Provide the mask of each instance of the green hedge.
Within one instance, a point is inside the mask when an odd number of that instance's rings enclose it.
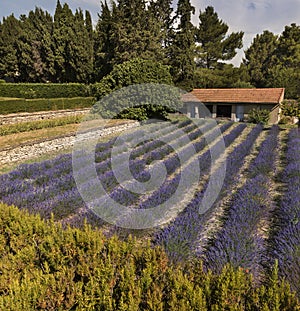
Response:
[[[8,99],[0,100],[0,114],[4,114],[24,112],[33,112],[55,110],[69,109],[82,108],[88,108],[93,106],[96,100],[92,97],[78,97],[76,98],[55,98],[47,99],[43,98],[39,99]]]
[[[89,86],[84,84],[74,83],[56,84],[48,83],[0,83],[0,97],[11,97],[32,99],[33,98],[61,98],[65,97],[69,98],[74,97],[86,97],[90,96]]]

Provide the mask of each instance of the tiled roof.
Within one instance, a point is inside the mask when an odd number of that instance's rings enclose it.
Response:
[[[263,103],[267,104],[268,103],[277,104],[281,102],[284,97],[284,88],[263,88],[259,89],[241,88],[235,89],[195,89],[191,92],[183,96],[183,101],[189,101],[198,100],[204,103]]]

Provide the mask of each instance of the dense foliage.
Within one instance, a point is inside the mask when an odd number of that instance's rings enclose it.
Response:
[[[142,246],[130,237],[127,241],[121,241],[116,238],[106,239],[99,230],[93,230],[87,225],[82,229],[63,229],[52,221],[46,223],[37,216],[30,215],[13,207],[0,204],[0,238],[1,242],[0,257],[0,309],[5,310],[171,310],[264,310],[297,310],[298,301],[285,283],[278,278],[276,266],[266,285],[255,286],[251,275],[242,269],[234,269],[227,265],[219,275],[204,272],[200,262],[175,266],[171,264],[163,251],[156,247]]]
[[[282,103],[281,108],[281,112],[283,116],[292,117],[300,117],[300,104],[298,101],[294,100],[284,100]]]
[[[157,62],[136,58],[115,66],[113,70],[98,83],[94,84],[92,89],[95,96],[99,100],[93,108],[93,113],[99,113],[102,117],[109,118],[121,118],[143,120],[155,117],[162,118],[166,118],[168,112],[180,109],[182,105],[180,98],[179,90],[172,86],[172,79],[168,67]]]
[[[286,87],[286,97],[296,99],[300,97],[300,91],[299,87],[300,83],[300,54],[299,50],[300,44],[300,26],[294,23],[286,27],[280,36],[276,36],[272,33],[268,31],[265,31],[254,39],[252,44],[245,52],[245,58],[244,63],[249,71],[250,81],[256,87]]]
[[[205,24],[200,23],[199,27],[195,27],[191,21],[195,11],[189,0],[179,0],[175,9],[171,0],[148,1],[134,0],[122,0],[109,2],[101,1],[101,10],[95,30],[92,26],[91,15],[87,10],[84,14],[79,8],[74,14],[66,3],[62,5],[58,0],[54,16],[39,8],[29,12],[28,16],[23,15],[18,19],[12,15],[4,18],[0,26],[0,79],[17,82],[98,82],[111,71],[115,66],[138,57],[144,59],[170,65],[174,82],[184,88],[189,89],[193,87],[196,52],[196,44],[207,52],[207,40],[214,40],[213,45],[218,46],[218,54],[213,57],[215,64],[219,61],[232,59],[236,53],[236,49],[241,48],[241,42],[242,32],[226,36],[228,27],[224,22],[220,22],[212,7],[206,10],[208,15],[213,15],[213,19],[208,18]],[[206,53],[197,53],[197,63],[205,63],[207,58]],[[214,33],[215,20],[222,24],[222,30]],[[201,34],[210,32],[211,38],[202,38]]]
[[[211,5],[197,13],[189,0],[179,0],[175,6],[172,0],[137,0],[101,1],[101,8],[95,28],[88,10],[84,14],[80,8],[73,13],[66,3],[62,5],[58,0],[54,16],[39,8],[17,18],[11,15],[0,21],[0,79],[15,82],[82,82],[87,83],[98,82],[109,73],[117,65],[136,58],[152,61],[171,66],[172,78],[176,85],[188,90],[194,87],[239,87],[243,86],[266,87],[286,87],[286,97],[297,99],[300,95],[299,84],[299,26],[295,24],[286,27],[279,36],[267,30],[257,35],[245,52],[245,58],[239,68],[233,68],[225,62],[231,61],[242,46],[243,31],[228,33],[229,26],[220,19]],[[197,27],[193,22],[196,14],[200,17]]]
[[[0,97],[24,98],[28,99],[37,98],[60,98],[81,97],[90,96],[90,92],[88,86],[84,84],[74,83],[70,83],[66,84],[60,83],[55,84],[53,83],[45,84],[47,83],[0,83]]]
[[[74,98],[56,98],[42,99],[44,98],[38,99],[25,99],[19,98],[13,99],[15,98],[0,99],[0,114],[6,114],[24,112],[35,112],[40,111],[59,110],[68,109],[87,108],[91,108],[95,102],[94,97],[76,97]]]
[[[253,108],[249,113],[247,119],[248,122],[257,124],[261,123],[263,124],[267,124],[270,116],[270,111],[269,111],[265,109]]]

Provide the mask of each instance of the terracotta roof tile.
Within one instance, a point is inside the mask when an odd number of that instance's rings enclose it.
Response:
[[[204,103],[263,103],[278,104],[283,100],[284,96],[284,88],[263,88],[259,89],[240,88],[236,89],[195,89],[191,92],[183,96],[183,101],[192,101],[193,98],[198,100]]]

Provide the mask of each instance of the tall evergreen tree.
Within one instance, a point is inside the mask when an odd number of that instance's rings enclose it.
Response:
[[[232,33],[226,37],[228,30],[228,26],[223,21],[219,19],[217,14],[212,6],[208,6],[203,13],[201,10],[199,15],[200,23],[197,32],[197,41],[196,39],[198,45],[197,62],[200,67],[207,68],[216,68],[218,61],[231,60],[236,54],[236,49],[242,48],[242,40],[244,33],[242,32]]]
[[[281,87],[285,87],[286,91],[286,98],[300,98],[300,26],[294,23],[289,26],[286,26],[284,30],[280,36],[278,40],[278,45],[274,53],[274,61],[275,65],[271,66],[268,71],[267,82],[267,86]]]
[[[88,83],[90,81],[92,76],[93,70],[93,40],[90,31],[86,26],[86,21],[83,14],[82,10],[76,10],[74,18],[74,26],[73,24],[74,38],[73,48],[74,50],[73,61],[75,65],[76,76],[75,81]]]
[[[13,14],[3,19],[3,23],[0,23],[0,79],[7,79],[11,81],[14,81],[18,79],[19,74],[18,59],[16,50],[18,39],[22,30],[20,21],[14,17]]]
[[[92,38],[87,27],[82,10],[77,10],[74,15],[69,7],[66,3],[62,6],[58,0],[54,18],[54,30],[53,34],[55,45],[55,68],[57,81],[62,82],[89,82],[93,71]]]
[[[278,46],[275,52],[275,55],[278,61],[286,67],[295,68],[300,68],[300,26],[293,23],[289,26],[286,26],[284,30],[279,38],[278,42]]]
[[[117,3],[113,2],[110,7],[106,1],[101,3],[101,11],[96,29],[95,48],[95,63],[97,79],[101,78],[110,71],[115,64],[119,64],[137,57],[150,60],[163,61],[164,57],[162,42],[164,40],[161,30],[163,26],[161,21],[156,20],[157,14],[153,9],[153,1],[137,0],[121,0]]]
[[[249,73],[250,78],[250,82],[257,87],[265,87],[267,83],[267,78],[268,72],[274,62],[274,53],[276,49],[277,45],[277,36],[267,30],[260,34],[256,35],[251,45],[245,52],[245,58],[243,61],[243,63],[246,67]]]
[[[36,8],[35,11],[30,11],[28,17],[24,16],[21,17],[22,28],[22,32],[18,40],[17,49],[18,60],[20,71],[20,80],[24,82],[40,82],[53,81],[54,73],[54,57],[52,41],[53,21],[51,15],[39,8]]]
[[[68,27],[70,28],[72,23],[72,11],[71,13],[66,4],[64,7],[64,11],[60,3],[60,1],[58,0],[57,3],[55,12],[54,17],[54,27],[53,34],[55,54],[54,69],[55,67],[55,78],[57,82],[66,82],[65,56],[65,47],[70,37]]]
[[[178,25],[174,32],[170,48],[170,58],[169,62],[172,67],[172,73],[175,83],[179,86],[186,89],[191,89],[193,86],[193,81],[195,66],[194,58],[195,56],[195,28],[191,22],[191,17],[195,12],[195,8],[191,4],[190,0],[179,0],[177,6],[175,20],[178,24]]]
[[[162,55],[160,37],[160,30],[159,25],[153,16],[152,11],[148,9],[146,0],[119,0],[117,5],[116,16],[118,24],[118,31],[115,37],[115,53],[114,57],[117,64],[137,57],[144,59],[160,60]]]
[[[111,9],[106,1],[101,3],[101,14],[99,14],[99,18],[98,22],[96,26],[94,42],[94,80],[99,81],[112,70],[113,64],[115,45],[114,37],[117,32],[117,26],[116,28],[117,21],[114,21],[114,17],[116,16],[116,5],[113,1]]]
[[[174,29],[173,24],[173,13],[172,0],[158,0],[156,1],[151,1],[149,4],[149,10],[153,19],[153,21],[156,25],[157,29],[157,36],[159,36],[160,46],[159,48],[162,52],[162,62],[168,63],[169,51],[173,34]],[[156,59],[159,61],[161,59]]]

